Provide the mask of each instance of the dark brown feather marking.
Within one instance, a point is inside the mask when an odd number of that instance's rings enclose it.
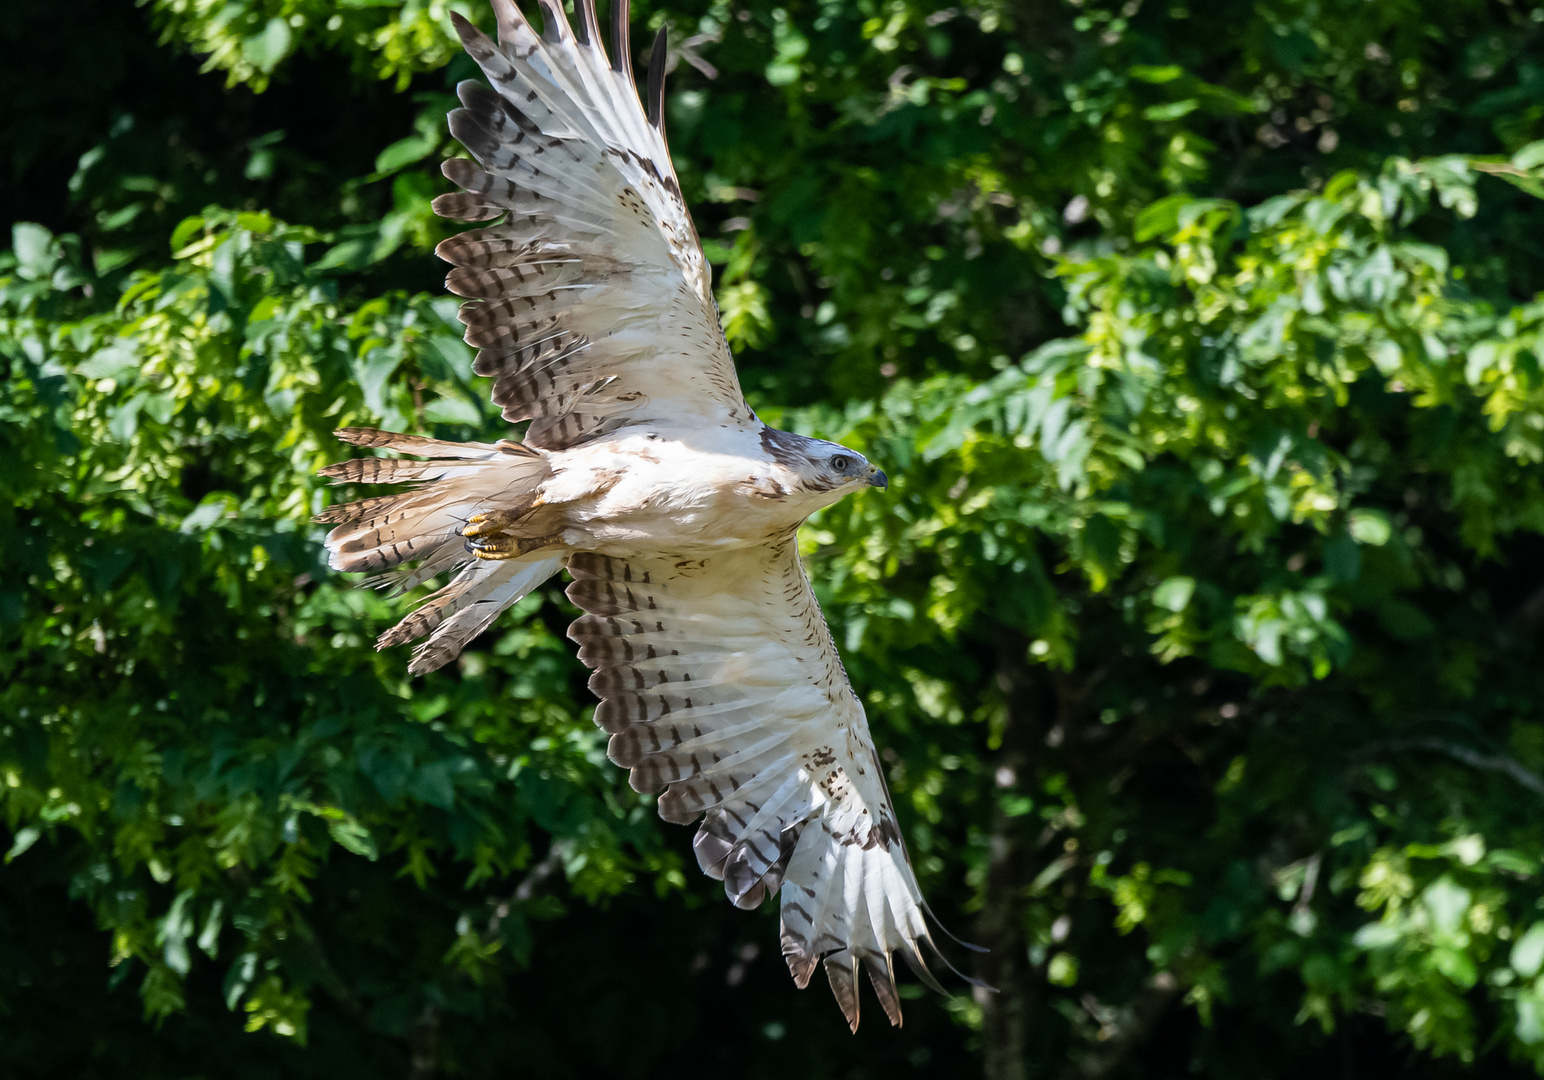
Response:
[[[632,61],[630,50],[630,0],[613,0],[611,7],[612,44],[611,61],[613,70],[625,76],[631,86],[633,84]]]
[[[661,26],[654,41],[648,71],[647,99],[648,103],[648,122],[663,133],[663,103],[667,31],[666,27]]]

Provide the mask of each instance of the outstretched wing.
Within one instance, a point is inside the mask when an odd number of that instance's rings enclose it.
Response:
[[[461,220],[503,219],[500,223],[456,236],[439,245],[438,255],[454,265],[446,280],[449,290],[470,300],[460,309],[468,343],[480,349],[474,370],[495,379],[493,399],[509,422],[531,420],[525,443],[545,449],[566,449],[630,424],[698,428],[755,423],[741,392],[710,289],[710,274],[675,175],[662,129],[663,31],[656,43],[650,70],[650,112],[644,116],[632,77],[625,0],[613,3],[613,58],[609,61],[600,41],[593,0],[579,0],[578,35],[553,0],[541,0],[544,31],[538,36],[511,0],[494,0],[500,38],[496,44],[456,14],[452,17],[466,49],[482,69],[494,89],[470,80],[457,86],[464,107],[450,114],[450,130],[478,161],[447,160],[443,172],[464,190],[435,199],[436,213]]]
[[[664,819],[684,824],[705,815],[693,845],[703,871],[722,880],[733,903],[750,909],[781,887],[782,946],[795,981],[803,988],[822,958],[835,994],[854,1031],[858,1024],[857,969],[866,960],[874,988],[892,1024],[901,1020],[891,955],[898,953],[931,984],[919,947],[930,941],[918,886],[906,854],[861,704],[853,693],[789,534],[765,546],[721,552],[704,559],[668,555],[622,559],[587,553],[571,556],[569,597],[586,613],[568,631],[593,674],[589,686],[601,699],[595,721],[611,734],[608,752],[640,791],[664,790],[657,808]]]

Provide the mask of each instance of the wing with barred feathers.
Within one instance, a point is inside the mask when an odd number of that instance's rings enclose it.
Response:
[[[601,700],[595,722],[611,733],[608,752],[639,791],[660,791],[659,812],[668,821],[686,823],[704,817],[693,845],[703,871],[720,880],[735,905],[750,908],[781,888],[782,948],[797,984],[803,988],[822,959],[837,999],[854,1031],[859,1017],[856,974],[862,960],[890,1022],[901,1023],[892,959],[896,952],[934,987],[920,950],[931,945],[918,884],[909,863],[861,705],[852,691],[789,533],[764,546],[716,553],[707,559],[667,556],[622,559],[589,553],[571,555],[569,597],[586,613],[568,631],[593,674],[589,685]]]
[[[469,300],[460,311],[468,343],[480,349],[474,370],[495,379],[493,398],[510,422],[530,420],[525,442],[545,450],[573,447],[627,425],[648,424],[660,430],[755,424],[743,397],[712,298],[709,270],[680,191],[662,131],[663,31],[650,64],[649,115],[644,116],[631,73],[625,1],[613,4],[613,57],[609,60],[600,42],[593,0],[578,0],[578,33],[552,0],[541,0],[544,30],[539,36],[511,0],[494,0],[499,36],[497,44],[453,13],[463,44],[493,86],[467,81],[457,88],[463,107],[450,114],[450,130],[477,160],[450,159],[443,171],[464,190],[435,199],[435,211],[451,219],[503,221],[446,240],[437,251],[453,267],[446,287]]]

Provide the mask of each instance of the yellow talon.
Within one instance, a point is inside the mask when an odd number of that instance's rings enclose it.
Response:
[[[486,537],[496,537],[502,535],[505,529],[516,524],[534,510],[545,504],[539,496],[533,496],[522,504],[510,508],[477,513],[469,516],[459,532],[464,538]]]
[[[511,558],[516,556],[517,552],[507,550],[507,545],[498,541],[494,541],[471,546],[472,553],[476,558],[486,560],[502,560]]]
[[[477,514],[468,518],[466,523],[461,530],[461,536],[469,538],[493,535],[498,535],[501,531],[501,525],[488,514]]]
[[[504,538],[467,543],[467,548],[477,558],[487,560],[505,560],[519,557],[536,550],[556,544],[560,539],[560,534],[553,534],[548,536]]]

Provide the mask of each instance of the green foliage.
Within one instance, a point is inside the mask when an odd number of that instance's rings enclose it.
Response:
[[[639,21],[672,27],[671,140],[753,406],[770,422],[849,441],[886,467],[892,487],[831,507],[803,534],[818,590],[876,729],[918,870],[936,911],[993,949],[978,969],[1001,993],[910,1002],[907,1029],[847,1035],[828,1002],[795,997],[773,949],[775,916],[736,913],[604,755],[555,588],[522,604],[450,669],[419,681],[371,642],[407,603],[361,592],[324,568],[310,516],[331,499],[314,470],[341,455],[330,429],[363,422],[460,438],[502,436],[428,252],[449,227],[431,216],[451,86],[471,70],[455,57],[449,10],[492,25],[481,3],[152,0],[145,8],[173,94],[149,112],[103,67],[75,73],[123,113],[65,112],[69,208],[15,223],[0,273],[0,804],[10,836],[0,950],[23,989],[53,962],[12,926],[44,925],[77,948],[69,994],[0,990],[0,1015],[77,1026],[135,1002],[205,1073],[505,1075],[513,1056],[539,1075],[650,1074],[724,1046],[747,1075],[963,1074],[978,1050],[990,1075],[1295,1075],[1307,1067],[1430,1076],[1544,1072],[1544,916],[1540,916],[1544,499],[1544,267],[1536,247],[1544,190],[1543,9],[1534,4],[1071,3],[941,9],[908,1],[647,7]],[[42,146],[31,109],[0,120],[19,148]],[[152,1060],[129,1024],[99,1054]],[[27,1058],[86,1075],[58,1037]],[[222,116],[250,115],[227,146]],[[6,19],[47,21],[27,0]],[[178,69],[188,51],[218,77]]]
[[[1137,218],[1129,253],[1056,260],[1080,335],[1051,342],[982,384],[950,375],[896,386],[876,406],[851,409],[839,435],[855,436],[885,460],[912,460],[895,486],[898,505],[868,501],[822,519],[849,613],[847,642],[877,664],[921,634],[942,654],[983,623],[1010,625],[1029,637],[1029,662],[1082,677],[1093,637],[1111,633],[1095,609],[1117,619],[1125,655],[1140,647],[1177,683],[1176,660],[1195,656],[1209,673],[1241,675],[1261,710],[1311,711],[1325,692],[1347,692],[1372,714],[1413,692],[1416,673],[1387,666],[1419,652],[1424,706],[1472,712],[1447,723],[1482,724],[1476,688],[1500,681],[1474,640],[1475,573],[1511,534],[1544,529],[1539,442],[1544,406],[1535,358],[1543,354],[1538,302],[1500,314],[1456,284],[1443,252],[1410,234],[1434,199],[1473,215],[1476,173],[1462,160],[1393,161],[1375,179],[1341,173],[1318,195],[1296,192],[1246,211],[1222,200],[1164,199]],[[1531,887],[1514,895],[1511,882],[1538,880],[1537,829],[1511,815],[1486,827],[1494,841],[1519,844],[1487,855],[1483,836],[1336,852],[1334,893],[1361,882],[1356,904],[1383,917],[1348,934],[1331,976],[1320,955],[1297,946],[1319,926],[1304,868],[1327,857],[1316,853],[1271,870],[1284,901],[1306,896],[1287,919],[1261,896],[1223,942],[1243,933],[1289,936],[1263,951],[1269,967],[1298,966],[1306,989],[1301,1013],[1333,1029],[1338,1012],[1381,1000],[1418,1047],[1471,1059],[1480,1043],[1511,1036],[1515,1052],[1538,1059],[1540,1035],[1517,1019],[1536,1007],[1496,944],[1522,935],[1532,917]],[[1087,881],[1110,896],[1117,932],[1150,931],[1149,959],[1174,971],[1202,1009],[1229,986],[1208,956],[1220,944],[1205,911],[1221,881],[1200,882],[1194,865],[1153,871],[1139,841],[1123,874],[1118,844],[1095,855]],[[1063,702],[1068,726],[1093,711],[1106,731],[1142,721],[1140,703],[1106,686],[1110,707]],[[1138,835],[1140,807],[1109,807],[1086,828],[1113,837]],[[1468,996],[1479,984],[1498,1006],[1496,1031],[1478,1031]],[[1076,983],[1077,959],[1059,953],[1046,963],[1051,985]],[[1475,825],[1467,809],[1428,824],[1441,837]],[[1240,756],[1218,780],[1219,795],[1237,786],[1253,755]],[[1410,745],[1476,758],[1437,739]],[[1224,703],[1206,724],[1235,718],[1241,706]],[[896,602],[897,581],[909,579],[915,604]],[[1279,694],[1321,682],[1306,702]],[[1429,874],[1410,870],[1413,858],[1440,860]],[[1434,513],[1444,522],[1441,542],[1425,534]],[[1334,833],[1343,805],[1318,826]],[[1521,773],[1535,796],[1544,789],[1536,775]]]
[[[4,711],[17,722],[2,795],[16,859],[41,837],[72,830],[93,852],[71,884],[113,936],[111,964],[142,963],[145,1010],[156,1017],[180,1008],[195,948],[226,964],[225,1002],[249,1013],[248,1027],[304,1038],[308,988],[338,982],[305,919],[314,879],[335,858],[361,857],[424,887],[448,858],[467,890],[451,907],[476,913],[487,884],[530,862],[533,828],[549,834],[579,896],[611,894],[640,873],[679,883],[678,863],[636,832],[641,809],[625,810],[599,734],[576,725],[565,644],[537,624],[511,625],[476,670],[438,686],[410,686],[394,656],[373,655],[369,639],[392,618],[392,605],[322,575],[308,518],[325,503],[314,471],[332,455],[331,428],[364,416],[464,437],[493,411],[470,385],[470,353],[452,328],[453,302],[389,295],[350,304],[304,254],[318,235],[253,214],[215,214],[183,222],[172,239],[178,255],[165,270],[132,275],[109,308],[71,300],[70,291],[105,284],[40,226],[18,226],[0,308],[0,338],[10,343],[5,546],[22,575],[4,595],[10,631]],[[519,905],[499,917],[495,937],[460,931],[445,960],[401,978],[475,977],[491,953],[529,948],[528,911]],[[188,724],[201,733],[192,745],[175,735]]]
[[[487,23],[485,7],[462,0],[408,0],[403,4],[362,2],[335,4],[320,0],[251,0],[241,3],[207,0],[139,0],[149,7],[166,43],[175,42],[206,56],[205,70],[225,70],[229,86],[243,82],[260,91],[266,88],[277,67],[298,51],[334,50],[352,58],[358,74],[394,80],[399,90],[406,87],[415,73],[442,68],[461,47],[449,27],[450,12]]]

